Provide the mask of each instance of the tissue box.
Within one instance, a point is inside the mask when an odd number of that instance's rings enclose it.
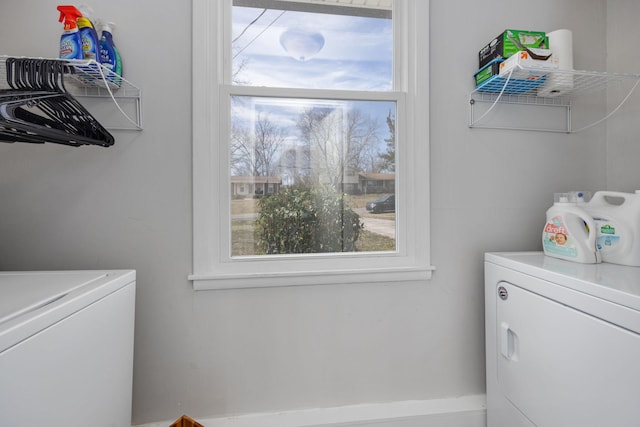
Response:
[[[548,39],[545,32],[522,30],[507,29],[482,48],[479,52],[479,68],[482,68],[490,62],[496,59],[506,59],[522,49],[513,42],[512,38],[523,46],[529,48],[548,48]]]
[[[506,76],[501,78],[500,71],[501,65],[505,63],[500,59],[495,59],[474,74],[477,90],[484,92],[491,92],[498,93],[502,91],[507,80]],[[529,78],[510,78],[507,86],[503,91],[507,94],[523,94],[537,88],[545,82],[546,78],[543,74],[540,76],[529,76]]]
[[[546,60],[532,59],[527,51],[520,51],[511,56],[506,60],[500,63],[499,68],[499,76],[504,78],[508,77],[512,70],[511,79],[536,79],[544,76],[549,72],[559,68],[557,59],[552,56]],[[543,54],[547,51],[550,56],[551,51],[547,49],[535,49]],[[527,68],[525,71],[521,68]]]

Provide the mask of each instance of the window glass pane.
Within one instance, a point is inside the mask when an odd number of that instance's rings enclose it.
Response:
[[[396,103],[391,101],[358,101],[303,99],[245,96],[233,96],[231,100],[230,164],[232,256],[244,256],[309,253],[396,251],[395,159],[396,145],[395,131]]]
[[[236,85],[282,87],[388,91],[392,89],[392,25],[390,4],[385,8],[345,7],[333,2],[317,3],[305,1],[234,0],[232,12],[232,83]]]

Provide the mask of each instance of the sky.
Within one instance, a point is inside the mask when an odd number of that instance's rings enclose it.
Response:
[[[371,18],[274,10],[269,10],[262,14],[265,9],[240,7],[233,7],[234,70],[243,60],[246,64],[239,78],[250,85],[281,86],[330,89],[373,90],[379,91],[392,90],[392,25],[390,19]],[[315,54],[314,46],[322,48]]]

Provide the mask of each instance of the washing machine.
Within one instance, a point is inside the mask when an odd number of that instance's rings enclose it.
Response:
[[[131,425],[131,415],[135,282],[135,270],[114,271],[18,272],[0,272],[0,425],[15,427],[66,427],[77,426],[122,427]]]
[[[487,384],[487,427],[639,427],[640,420],[640,268],[608,264],[581,264],[544,256],[543,252],[521,252],[517,253],[485,253],[486,380]]]

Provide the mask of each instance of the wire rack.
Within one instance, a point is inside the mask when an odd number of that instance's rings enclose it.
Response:
[[[509,104],[543,106],[560,107],[566,108],[568,120],[567,127],[562,132],[578,132],[592,127],[607,119],[617,112],[636,89],[640,80],[640,74],[621,74],[586,71],[557,69],[552,71],[524,67],[518,64],[509,74],[503,77],[497,76],[476,88],[469,96],[470,112],[470,127],[504,128],[483,124],[483,120],[487,118],[497,104]],[[571,122],[571,109],[572,103],[580,98],[596,94],[605,94],[608,93],[623,93],[620,103],[602,118],[578,129],[573,128]],[[476,114],[474,110],[478,103],[487,103],[492,104],[480,115]],[[509,129],[528,130],[547,130],[540,128],[513,128]]]
[[[70,72],[64,75],[64,83],[67,91],[76,97],[97,98],[109,99],[124,118],[127,123],[123,126],[110,126],[111,129],[142,130],[141,101],[142,97],[141,90],[134,84],[94,60],[75,60],[53,59],[65,62],[69,67]],[[0,55],[0,89],[10,89],[7,79],[6,61],[9,56]],[[126,110],[122,107],[124,103],[128,104],[133,103],[133,107]],[[23,58],[52,60],[48,58],[37,58],[19,57]]]

